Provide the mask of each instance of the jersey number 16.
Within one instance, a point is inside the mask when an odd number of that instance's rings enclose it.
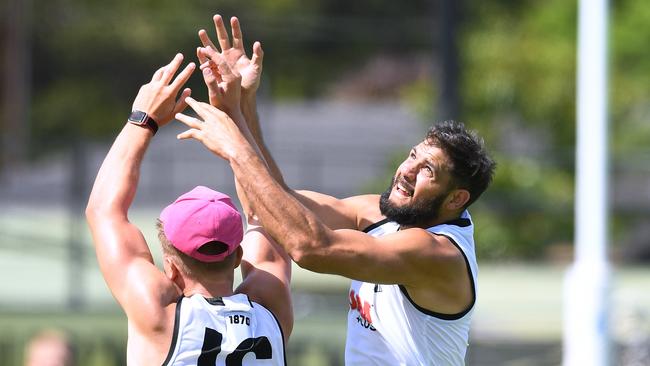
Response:
[[[226,366],[241,366],[243,358],[248,353],[254,353],[256,359],[272,359],[272,349],[271,344],[267,337],[262,336],[254,338],[247,338],[240,343],[233,352],[227,355],[225,362]],[[205,332],[202,350],[197,362],[197,366],[215,366],[217,356],[221,351],[221,343],[223,339],[223,335],[216,330],[206,327]]]

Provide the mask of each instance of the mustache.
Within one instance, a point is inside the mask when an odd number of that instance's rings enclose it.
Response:
[[[410,183],[400,176],[393,178],[393,183],[392,188],[396,188],[394,187],[398,184],[400,184],[407,189],[411,191],[414,191],[415,187]]]

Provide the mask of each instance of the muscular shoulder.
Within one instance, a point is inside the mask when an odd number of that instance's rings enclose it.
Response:
[[[132,281],[128,308],[125,309],[129,319],[129,323],[136,327],[144,334],[150,334],[167,333],[174,320],[176,304],[182,293],[171,281],[162,276],[158,277],[154,276],[142,276],[139,280]]]
[[[411,234],[410,239],[419,244],[417,247],[418,256],[424,262],[424,266],[430,270],[435,270],[438,274],[438,278],[446,273],[453,274],[465,267],[465,263],[464,256],[460,249],[446,236],[436,234],[420,228],[410,228],[402,231]],[[436,265],[431,269],[432,263]]]
[[[471,282],[465,257],[459,248],[448,237],[433,234],[423,229],[406,229],[405,231],[412,231],[412,238],[417,241],[428,244],[419,246],[418,258],[412,262],[417,275],[413,275],[414,281],[405,285],[415,302],[427,309],[443,313],[457,313],[467,308],[473,301],[473,295]]]

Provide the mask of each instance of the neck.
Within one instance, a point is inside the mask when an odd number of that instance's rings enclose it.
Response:
[[[442,213],[432,220],[425,222],[417,224],[411,225],[401,225],[400,230],[411,228],[419,228],[426,229],[438,225],[454,220],[459,219],[463,211],[458,211]]]
[[[229,296],[233,294],[233,279],[232,275],[227,278],[207,281],[199,281],[192,279],[185,278],[184,281],[183,296],[188,297],[197,294],[210,298]]]

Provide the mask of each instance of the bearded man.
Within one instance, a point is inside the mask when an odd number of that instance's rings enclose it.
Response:
[[[480,197],[492,180],[496,163],[486,153],[482,139],[459,122],[447,121],[432,127],[422,142],[414,146],[398,168],[387,191],[380,195],[364,195],[341,199],[310,191],[294,191],[287,186],[263,141],[257,119],[244,117],[239,111],[237,87],[242,78],[213,51],[213,44],[201,51],[209,60],[200,67],[219,75],[220,87],[233,105],[222,109],[188,98],[187,102],[198,117],[178,113],[175,117],[191,129],[179,135],[179,139],[193,138],[204,144],[210,151],[229,162],[240,187],[239,194],[268,233],[298,265],[311,271],[340,275],[352,279],[349,297],[348,329],[345,356],[345,365],[463,365],[468,344],[470,324],[475,302],[478,270],[474,248],[473,223],[467,208]],[[222,50],[231,46],[225,42],[219,37]]]

